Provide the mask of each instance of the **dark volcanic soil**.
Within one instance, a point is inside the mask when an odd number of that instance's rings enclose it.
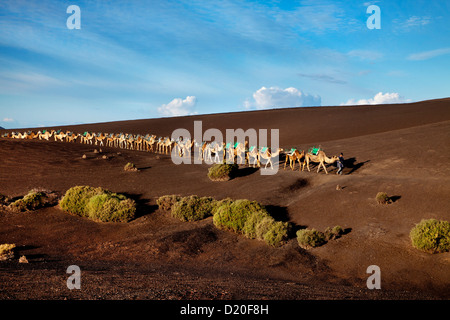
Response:
[[[16,243],[18,250],[15,260],[0,262],[0,299],[281,299],[292,300],[317,299],[450,299],[450,253],[427,254],[412,248],[409,237],[410,229],[423,218],[450,219],[450,168],[448,164],[450,153],[450,100],[445,99],[404,105],[289,109],[234,114],[143,120],[69,127],[77,131],[149,133],[168,135],[176,128],[192,128],[193,120],[203,120],[203,129],[280,128],[280,147],[288,149],[294,146],[301,149],[320,144],[329,156],[344,152],[346,163],[343,176],[335,176],[335,166],[328,166],[330,174],[311,172],[280,168],[276,175],[266,176],[241,165],[241,176],[226,182],[212,182],[206,177],[208,165],[174,165],[168,155],[79,144],[33,140],[0,139],[0,193],[13,197],[22,196],[30,189],[41,187],[61,194],[74,185],[100,186],[133,197],[138,203],[137,218],[128,223],[100,223],[67,214],[55,206],[24,213],[0,212],[0,243]],[[321,230],[338,225],[346,229],[345,235],[320,247],[308,250],[301,249],[293,235],[281,248],[270,248],[265,243],[214,228],[212,218],[190,223],[178,221],[156,207],[156,198],[168,194],[213,196],[217,199],[227,198],[256,200],[267,206],[276,219],[292,222],[296,230],[305,227]],[[68,265],[78,265],[82,271],[82,290],[69,290],[66,285]],[[381,268],[381,290],[368,290],[366,268],[375,264]],[[396,200],[392,204],[383,206],[376,203],[375,196],[380,191],[385,191]],[[132,161],[140,172],[125,172],[122,167]],[[28,264],[18,263],[18,257],[27,256]],[[95,149],[102,148],[102,153],[93,153]]]

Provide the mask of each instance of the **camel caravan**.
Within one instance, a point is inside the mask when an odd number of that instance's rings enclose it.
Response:
[[[297,161],[299,165],[299,171],[304,171],[305,167],[310,171],[310,163],[317,163],[317,174],[322,167],[327,175],[329,173],[325,164],[332,164],[339,161],[339,156],[328,157],[321,147],[310,147],[307,152],[293,148],[287,151],[280,148],[274,151],[267,147],[248,146],[248,142],[243,143],[239,142],[234,143],[200,142],[188,139],[184,140],[181,139],[175,140],[168,137],[160,137],[149,134],[145,135],[125,133],[98,133],[92,132],[76,133],[68,131],[64,132],[61,130],[43,130],[36,132],[31,131],[23,132],[10,132],[2,134],[2,138],[25,139],[35,139],[51,141],[70,142],[102,146],[119,148],[131,150],[152,152],[162,154],[170,155],[173,150],[180,158],[187,157],[191,157],[193,151],[198,156],[198,160],[204,161],[210,164],[215,163],[221,163],[225,162],[230,163],[247,164],[251,167],[257,168],[261,168],[261,162],[265,163],[265,168],[269,167],[273,168],[272,158],[279,156],[283,151],[285,158],[284,171],[289,160],[289,166],[293,172]]]

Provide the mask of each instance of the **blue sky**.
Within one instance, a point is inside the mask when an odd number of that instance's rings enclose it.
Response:
[[[450,1],[328,1],[324,0],[286,1],[279,0],[265,1],[201,1],[197,0],[157,1],[39,1],[1,0],[0,8],[0,127],[17,128],[98,122],[287,107],[390,103],[425,100],[450,96]],[[373,4],[380,8],[381,29],[369,29],[366,24],[368,18],[367,7]],[[68,29],[66,21],[72,14],[66,12],[69,5],[78,5],[81,11],[80,29]]]

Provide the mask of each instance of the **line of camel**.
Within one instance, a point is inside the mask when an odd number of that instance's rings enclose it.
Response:
[[[199,143],[194,140],[175,140],[168,137],[159,137],[155,135],[126,134],[122,133],[116,134],[85,132],[82,134],[68,131],[64,132],[60,130],[44,130],[36,132],[31,131],[23,132],[12,132],[4,133],[1,137],[20,139],[37,139],[50,141],[51,136],[56,141],[75,142],[79,139],[80,143],[145,151],[166,154],[171,154],[173,148],[179,157],[190,157],[192,153],[193,148],[197,148],[197,152],[199,160],[204,160],[211,163],[222,163],[223,159],[233,162],[236,158],[238,164],[247,164],[252,167],[261,167],[261,160],[265,159],[265,169],[269,166],[273,169],[272,158],[279,156],[284,151],[281,147],[274,151],[267,147],[262,147],[258,148],[254,146],[248,147],[248,142],[243,143],[237,142],[233,144],[229,143],[203,142]],[[328,157],[322,149],[313,147],[306,151],[292,148],[288,151],[284,152],[285,156],[284,170],[289,159],[289,167],[294,170],[296,161],[299,163],[299,171],[304,171],[305,165],[310,172],[309,162],[318,163],[317,173],[322,167],[327,175],[328,173],[325,163],[332,164],[339,160],[338,156]],[[214,159],[211,157],[214,153]],[[221,154],[224,158],[220,158]]]

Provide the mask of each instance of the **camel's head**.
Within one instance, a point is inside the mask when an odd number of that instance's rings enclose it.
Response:
[[[339,157],[337,156],[333,156],[332,159],[333,163],[334,162],[339,160]]]

